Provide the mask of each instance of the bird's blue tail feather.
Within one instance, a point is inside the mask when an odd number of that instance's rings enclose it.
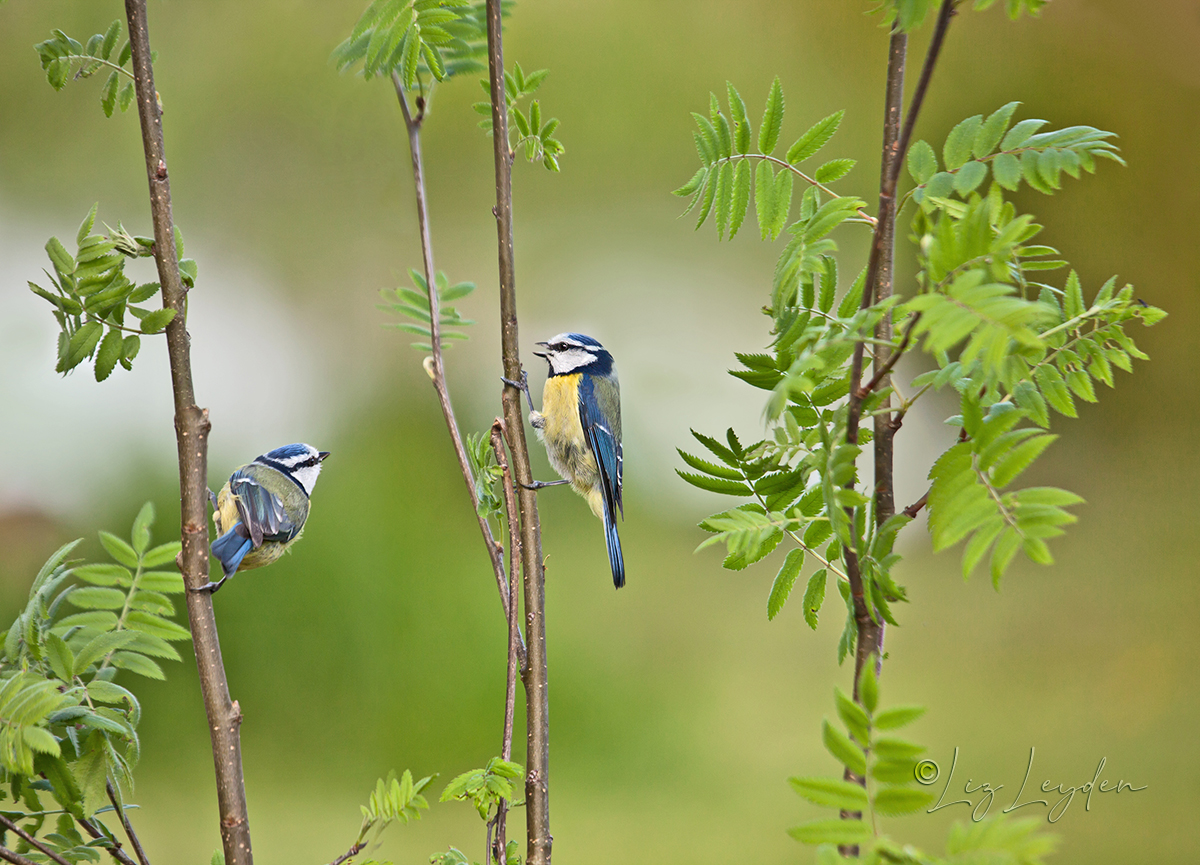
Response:
[[[604,519],[606,538],[606,542],[614,584],[619,589],[625,585],[625,571],[622,550],[615,520],[606,502]]]
[[[234,527],[213,542],[211,546],[212,553],[221,563],[225,577],[231,576],[236,571],[245,555],[252,549],[252,539],[236,531],[243,526],[238,522]]]

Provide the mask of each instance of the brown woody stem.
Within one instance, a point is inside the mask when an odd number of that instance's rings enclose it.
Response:
[[[479,502],[474,479],[455,416],[446,381],[440,333],[440,301],[437,291],[425,187],[420,133],[423,120],[423,111],[419,110],[415,115],[409,108],[405,90],[398,74],[393,71],[392,79],[404,120],[409,143],[424,273],[429,301],[432,356],[430,374],[455,453],[489,557],[506,618],[510,619],[511,597],[505,575],[502,549],[495,539],[486,517],[479,513]],[[518,632],[518,654],[523,660],[525,649]]]
[[[106,789],[107,795],[117,814],[128,839],[131,843],[140,865],[150,865],[148,858],[125,812],[123,805],[118,799],[115,791],[111,782],[106,782]]]
[[[72,865],[53,850],[45,845],[32,835],[21,828],[14,822],[0,813],[0,825],[24,840],[59,865]]]
[[[504,452],[504,446],[506,429],[502,419],[496,418],[491,431],[491,442],[498,464],[502,470],[506,515],[509,534],[509,597],[516,598],[519,585],[519,563],[521,556],[519,529],[516,521],[517,505],[512,477]],[[515,604],[509,609],[508,628],[509,641],[507,661],[504,723],[502,737],[501,759],[511,761],[516,689],[516,683],[520,670],[520,659],[518,653],[520,638],[518,611]],[[491,854],[499,865],[506,865],[506,820],[508,809],[508,801],[501,799],[494,822],[496,832]]]
[[[162,289],[163,305],[177,313],[166,330],[173,393],[180,479],[182,552],[179,558],[184,579],[190,625],[213,750],[222,841],[226,865],[252,865],[252,853],[242,768],[239,731],[241,713],[229,694],[210,593],[195,590],[208,582],[207,480],[207,439],[210,428],[207,411],[197,406],[194,396],[186,318],[187,300],[176,253],[170,191],[158,96],[154,83],[145,0],[125,0],[138,110],[144,149],[154,231],[154,255]]]
[[[518,388],[507,384],[502,392],[503,415],[508,432],[514,478],[518,482],[527,648],[527,660],[522,677],[526,694],[527,754],[526,781],[527,865],[550,865],[552,840],[548,811],[548,692],[544,612],[544,572],[536,492],[528,487],[532,479]],[[488,51],[496,198],[495,214],[497,229],[503,376],[510,381],[521,381],[521,369],[516,302],[512,220],[511,152],[508,141],[508,120],[506,107],[500,0],[486,0]]]

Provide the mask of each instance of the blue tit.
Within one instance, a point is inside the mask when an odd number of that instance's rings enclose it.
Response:
[[[618,510],[623,516],[622,493],[622,453],[619,384],[611,354],[593,338],[575,333],[565,333],[536,345],[541,349],[533,353],[548,360],[549,376],[544,387],[541,413],[531,410],[530,421],[546,448],[551,465],[588,503],[592,510],[604,523],[606,543],[614,584],[618,589],[625,584],[625,570],[616,521]]]
[[[212,553],[221,563],[224,575],[221,580],[209,583],[199,589],[214,592],[236,571],[264,566],[277,560],[301,534],[309,512],[311,493],[328,452],[320,452],[308,444],[296,443],[274,449],[235,471],[217,496],[209,492],[214,509],[213,520],[218,536],[211,546]]]

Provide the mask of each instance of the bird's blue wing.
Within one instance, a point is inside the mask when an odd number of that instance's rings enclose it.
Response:
[[[603,496],[611,514],[615,515],[620,508],[623,514],[622,495],[622,454],[619,391],[615,379],[604,379],[584,374],[579,385],[579,406],[581,425],[590,449],[598,465]]]
[[[241,521],[256,549],[266,540],[285,542],[296,535],[298,528],[286,514],[283,504],[278,497],[261,486],[258,481],[240,469],[230,477],[230,492],[237,498],[237,508]]]

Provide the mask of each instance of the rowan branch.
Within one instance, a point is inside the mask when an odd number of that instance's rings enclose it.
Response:
[[[149,188],[155,241],[154,251],[164,306],[177,312],[166,330],[173,394],[180,480],[182,549],[179,559],[185,584],[189,619],[214,756],[220,829],[226,865],[252,865],[252,853],[242,768],[239,730],[242,714],[230,697],[213,611],[212,594],[196,590],[208,582],[207,477],[207,438],[210,428],[207,411],[197,406],[194,395],[186,317],[187,298],[180,274],[176,249],[169,181],[158,96],[154,82],[145,0],[125,0],[132,64]]]
[[[527,486],[532,479],[518,388],[508,383],[502,392],[503,414],[508,434],[514,479],[518,482],[527,649],[527,660],[522,677],[526,694],[527,758],[525,793],[527,826],[527,865],[550,865],[552,841],[548,813],[548,698],[544,611],[544,574],[536,493]],[[516,302],[512,220],[511,153],[509,149],[500,0],[487,0],[488,55],[496,199],[494,214],[497,222],[498,258],[503,376],[511,382],[521,381],[520,351]]]
[[[150,865],[149,861],[141,844],[125,812],[123,805],[119,802],[111,782],[106,782],[106,793],[134,850],[140,865]]]
[[[53,850],[45,845],[35,837],[20,827],[6,816],[0,814],[0,826],[20,837],[59,865],[72,865]]]
[[[495,539],[486,517],[480,514],[475,481],[457,422],[447,386],[441,341],[440,302],[437,290],[426,194],[420,133],[424,115],[424,98],[418,97],[416,115],[409,107],[402,81],[393,70],[392,79],[404,120],[409,142],[423,267],[429,303],[432,358],[427,370],[432,380],[455,453],[488,554],[506,619],[511,618],[512,601],[505,575],[502,549]],[[525,650],[522,642],[517,650],[523,659]]]

